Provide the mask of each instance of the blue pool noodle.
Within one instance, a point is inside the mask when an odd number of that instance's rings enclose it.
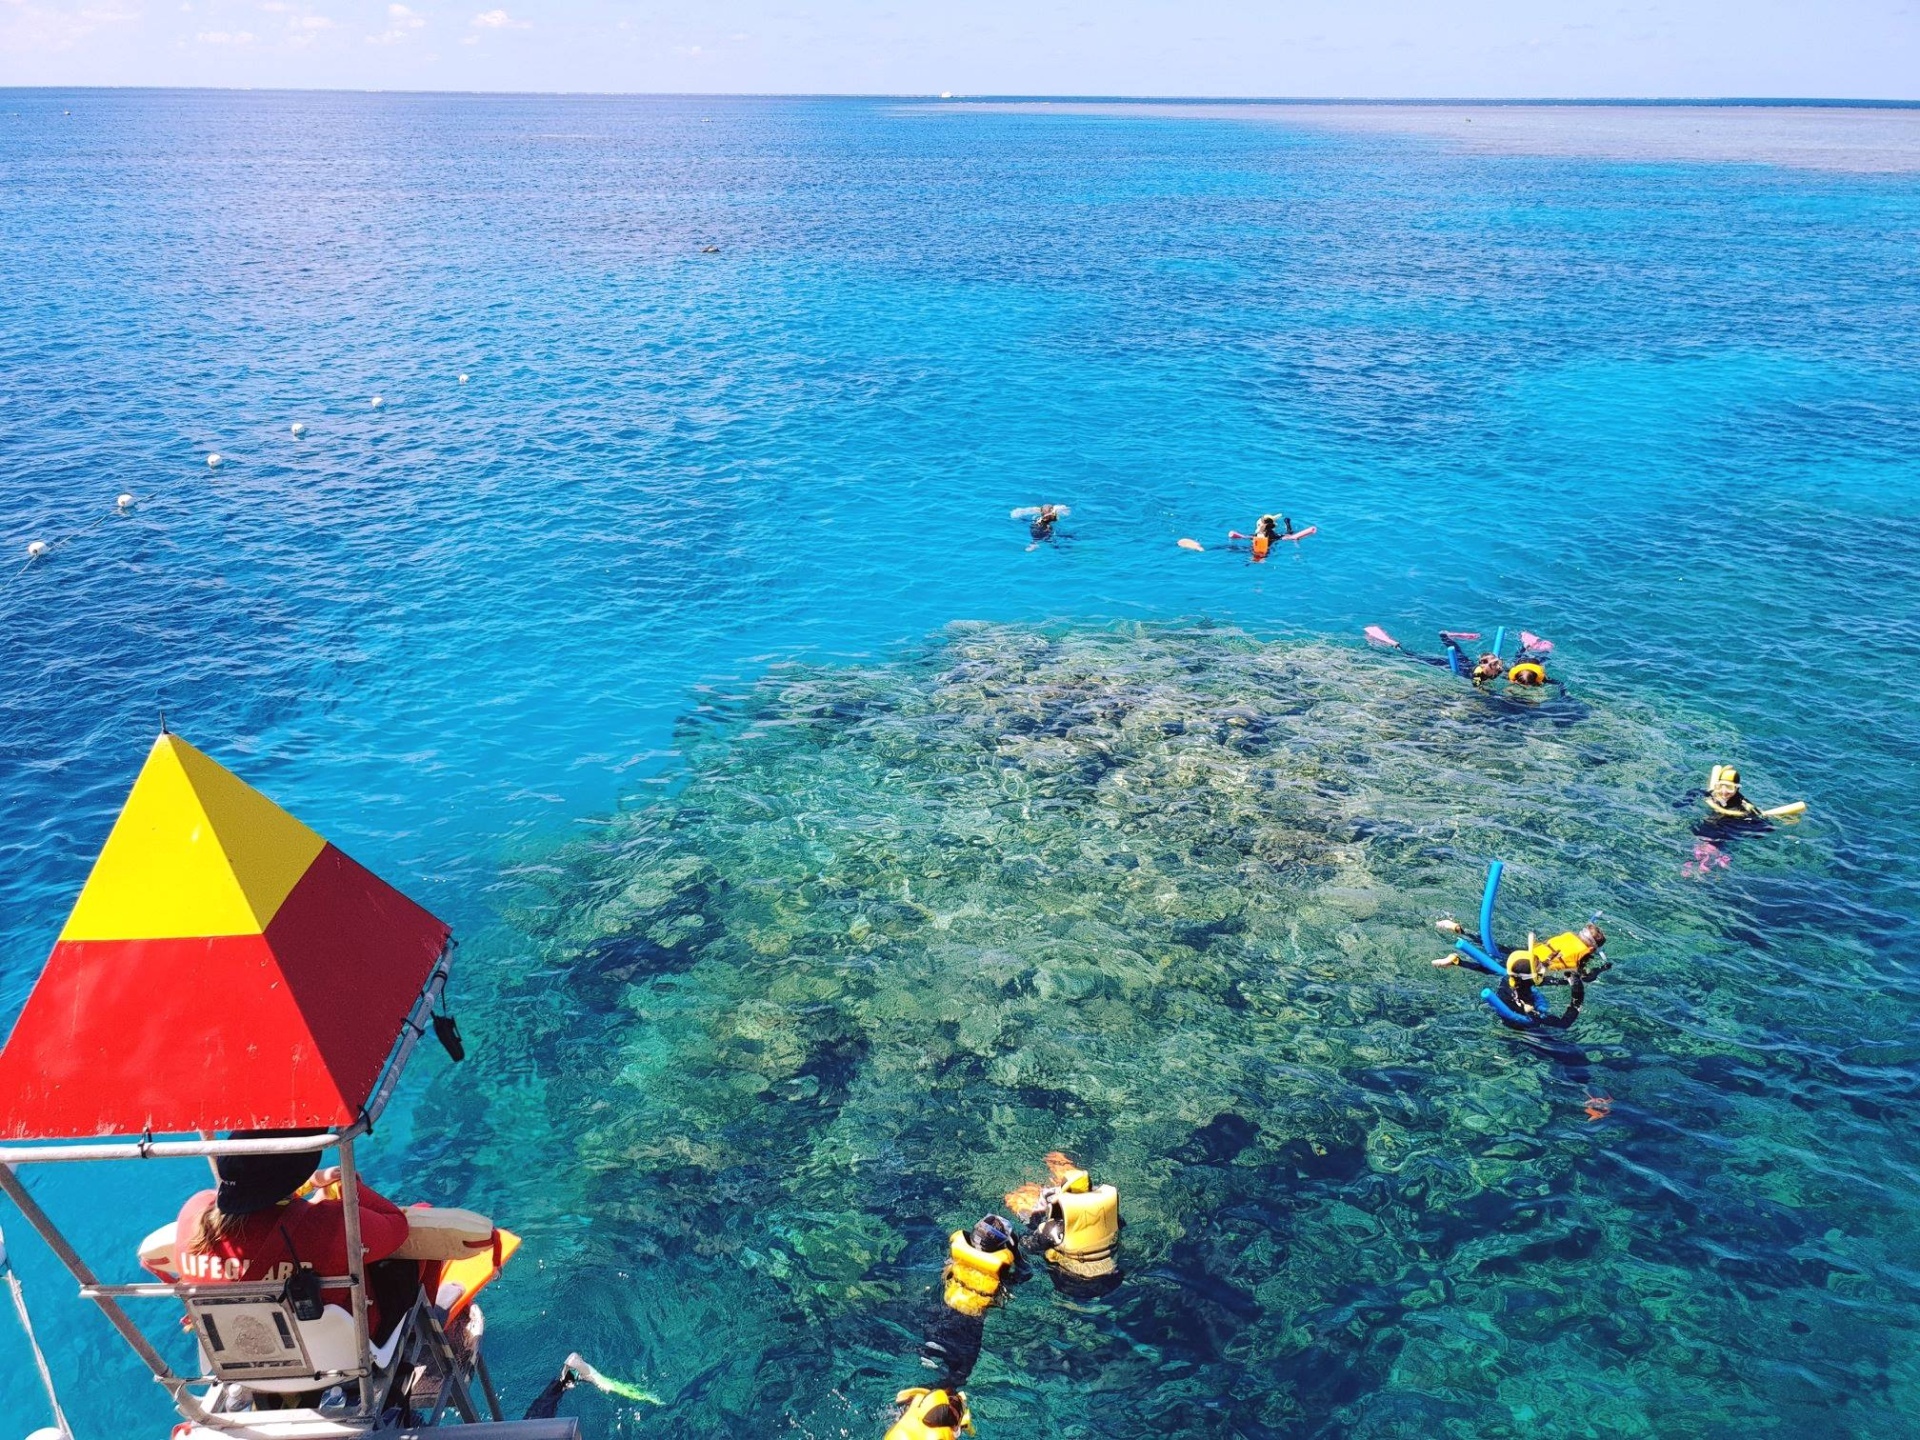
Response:
[[[1479,933],[1481,944],[1489,949],[1494,945],[1493,916],[1499,888],[1505,867],[1502,861],[1494,860],[1490,864],[1480,909],[1479,922]]]
[[[1533,1029],[1539,1022],[1535,1019],[1514,1010],[1503,1001],[1492,988],[1484,988],[1481,993],[1481,998],[1504,1022],[1513,1027],[1523,1029]]]
[[[1494,959],[1488,948],[1493,944],[1493,916],[1504,868],[1503,861],[1491,861],[1481,904],[1479,922],[1480,945],[1462,938],[1456,941],[1456,948],[1486,972],[1503,980],[1507,977],[1505,967]],[[1539,1024],[1537,1020],[1513,1009],[1503,1002],[1493,988],[1484,988],[1480,998],[1506,1023],[1516,1028],[1530,1029]]]

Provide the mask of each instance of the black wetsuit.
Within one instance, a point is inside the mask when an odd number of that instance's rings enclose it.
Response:
[[[1496,992],[1504,1004],[1535,1021],[1534,1025],[1539,1028],[1570,1029],[1577,1020],[1585,998],[1584,977],[1577,971],[1570,980],[1570,999],[1559,1014],[1549,1013],[1537,994],[1536,987],[1530,982],[1510,977],[1501,983]]]
[[[985,1315],[965,1315],[942,1304],[929,1324],[921,1348],[922,1355],[940,1374],[939,1387],[951,1390],[964,1387],[978,1360],[982,1345]]]
[[[1042,512],[1030,522],[1030,536],[1035,542],[1051,539],[1058,516]]]

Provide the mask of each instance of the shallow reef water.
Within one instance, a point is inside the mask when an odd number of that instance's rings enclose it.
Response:
[[[1905,1428],[1915,1374],[1900,1213],[1850,1159],[1875,1122],[1873,1095],[1906,1088],[1897,1024],[1878,1055],[1870,957],[1790,922],[1755,933],[1750,891],[1813,885],[1827,859],[1813,826],[1733,839],[1740,865],[1704,880],[1684,873],[1695,815],[1675,807],[1707,720],[1623,702],[1492,698],[1404,657],[1201,624],[1054,628],[963,623],[892,663],[778,666],[735,693],[710,692],[681,722],[682,783],[516,869],[511,913],[531,952],[476,992],[482,1083],[435,1087],[421,1129],[446,1136],[437,1181],[456,1190],[470,1166],[523,1177],[511,1207],[549,1256],[541,1300],[670,1401],[628,1419],[649,1434],[878,1432],[894,1389],[915,1382],[947,1232],[993,1210],[1058,1147],[1122,1190],[1124,1284],[1105,1299],[1074,1300],[1037,1275],[991,1314],[970,1393],[984,1434],[1712,1435],[1742,1427],[1892,1435]],[[1615,961],[1568,1040],[1512,1036],[1477,1002],[1478,980],[1425,963],[1446,949],[1433,918],[1475,910],[1486,860],[1507,860],[1501,937],[1556,930],[1600,913]],[[1760,1098],[1840,1081],[1855,1093],[1854,1120]],[[512,1152],[516,1134],[563,1140],[572,1153]]]

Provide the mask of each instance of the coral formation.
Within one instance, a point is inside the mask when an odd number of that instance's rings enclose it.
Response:
[[[535,940],[535,961],[485,973],[490,1145],[522,1123],[565,1157],[519,1205],[553,1256],[553,1304],[621,1346],[672,1354],[684,1373],[652,1377],[682,1408],[648,1416],[649,1433],[789,1417],[807,1433],[878,1428],[879,1403],[905,1382],[947,1229],[970,1222],[1058,1147],[1122,1188],[1126,1285],[1090,1306],[1026,1286],[1009,1301],[972,1388],[980,1424],[995,1433],[1166,1434],[1555,1434],[1572,1392],[1592,1433],[1699,1433],[1675,1413],[1744,1414],[1741,1346],[1809,1356],[1843,1321],[1815,1302],[1845,1269],[1870,1308],[1884,1287],[1818,1237],[1850,1202],[1843,1180],[1781,1157],[1808,1136],[1749,1133],[1725,1077],[1755,1069],[1779,1014],[1736,906],[1681,872],[1694,838],[1672,803],[1697,765],[1659,717],[1627,703],[1508,705],[1394,656],[1203,626],[1042,630],[959,624],[906,660],[860,666],[784,665],[685,718],[683,783],[519,874],[514,924]],[[1474,906],[1485,861],[1510,862],[1502,926],[1516,936],[1605,914],[1619,968],[1595,989],[1572,1045],[1509,1037],[1473,999],[1477,984],[1424,963],[1447,949],[1433,916]],[[1800,961],[1844,977],[1861,959],[1809,928],[1794,932]],[[1811,1288],[1815,1299],[1755,1314],[1755,1297]],[[1735,876],[1791,868],[1751,847]],[[1660,1127],[1632,1121],[1657,1094],[1669,1110]],[[1632,1356],[1601,1382],[1581,1359]],[[1718,1155],[1691,1148],[1696,1125],[1725,1142]]]

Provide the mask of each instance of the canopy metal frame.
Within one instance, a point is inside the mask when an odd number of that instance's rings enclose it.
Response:
[[[182,1297],[198,1285],[104,1285],[27,1189],[15,1169],[30,1164],[203,1156],[207,1158],[338,1150],[348,1272],[341,1280],[350,1293],[358,1353],[356,1369],[329,1378],[360,1379],[357,1414],[364,1418],[373,1415],[372,1348],[368,1322],[366,1278],[359,1212],[359,1181],[354,1142],[373,1131],[445,991],[454,945],[448,940],[409,1012],[371,1095],[354,1123],[309,1136],[227,1139],[204,1135],[180,1139],[110,1137],[82,1142],[0,1146],[0,1186],[78,1283],[81,1298],[91,1299],[170,1396],[180,1414],[189,1422],[213,1428],[233,1428],[246,1417],[211,1413],[191,1390],[207,1377],[178,1375],[120,1304],[122,1298]]]

